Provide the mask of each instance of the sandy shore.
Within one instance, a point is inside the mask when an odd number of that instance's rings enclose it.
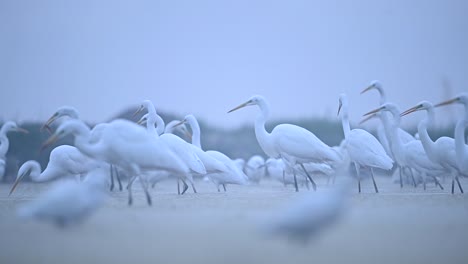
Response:
[[[254,186],[228,186],[228,193],[218,193],[211,183],[197,182],[198,195],[190,192],[183,196],[177,196],[175,182],[160,183],[152,191],[154,205],[147,207],[142,191],[137,189],[134,206],[127,207],[127,192],[112,192],[106,205],[84,223],[66,230],[60,230],[47,223],[20,221],[16,218],[15,209],[17,205],[32,199],[48,188],[49,184],[22,184],[11,198],[7,196],[10,185],[0,184],[0,263],[427,263],[468,263],[468,199],[466,195],[449,193],[449,181],[444,183],[445,191],[438,190],[431,183],[425,193],[420,185],[417,190],[407,185],[402,189],[387,177],[377,177],[381,193],[375,195],[370,181],[363,182],[363,193],[352,195],[349,209],[339,223],[306,245],[293,244],[279,237],[267,237],[258,231],[261,219],[271,211],[297,196],[292,187],[285,187],[276,182],[266,181]],[[468,190],[468,180],[462,179],[463,186]],[[323,181],[318,188],[328,188]]]

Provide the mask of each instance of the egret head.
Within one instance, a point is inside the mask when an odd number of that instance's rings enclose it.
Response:
[[[1,128],[1,132],[6,135],[6,133],[10,132],[14,132],[29,133],[29,131],[20,127],[13,121],[7,121],[6,124],[5,122]]]
[[[14,191],[23,178],[28,177],[33,173],[40,173],[41,168],[38,162],[31,160],[26,162],[19,168],[16,180],[15,181],[10,190],[9,195],[10,196]]]
[[[41,148],[41,151],[54,143],[58,140],[68,135],[74,134],[78,134],[80,131],[84,131],[87,127],[86,126],[82,121],[75,119],[76,120],[71,120],[67,121],[60,125],[57,129],[43,144]]]
[[[434,106],[429,102],[427,101],[422,101],[415,106],[401,113],[400,116],[404,116],[417,111],[426,110],[432,110]]]
[[[383,90],[383,88],[381,84],[378,80],[375,80],[371,81],[371,82],[368,87],[361,91],[361,95],[362,94],[373,89],[375,89],[379,91],[380,94]]]
[[[149,113],[148,115],[148,113],[144,115],[139,119],[141,120],[138,120],[137,124],[142,125],[143,125],[147,122],[148,118]]]
[[[155,108],[151,100],[144,100],[135,112],[134,112],[133,116],[135,116],[139,113],[143,111],[145,109],[149,112],[153,111],[153,109],[155,113],[156,112]]]
[[[248,100],[244,103],[234,108],[227,112],[230,113],[237,110],[247,106],[256,105],[264,104],[266,102],[265,98],[259,95],[254,95]]]
[[[454,98],[434,105],[434,107],[436,107],[453,104],[455,103],[462,104],[466,107],[468,107],[468,93],[463,93]]]
[[[191,119],[196,117],[192,116],[194,115],[187,115],[184,119],[178,122],[177,122],[173,125],[173,129],[178,129],[187,137],[189,141],[192,141],[192,134],[187,128],[186,123],[190,123]]]
[[[61,117],[67,116],[73,119],[79,119],[79,114],[77,110],[73,107],[69,106],[63,106],[59,108],[58,108],[56,112],[47,120],[41,128],[41,130],[46,129],[48,129],[50,132],[50,126],[53,122]]]

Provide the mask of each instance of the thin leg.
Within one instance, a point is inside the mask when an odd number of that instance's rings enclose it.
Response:
[[[421,174],[423,178],[423,188],[425,192],[426,190],[426,179],[427,175],[424,173],[422,174]]]
[[[308,191],[309,190],[310,190],[309,182],[308,182],[306,177],[305,185]]]
[[[452,184],[451,193],[454,194],[454,177],[452,177]]]
[[[226,192],[226,186],[227,185],[223,184],[222,185],[224,189],[224,192]]]
[[[358,164],[354,163],[356,171],[358,183],[358,192],[361,193],[361,189],[360,176],[360,166]]]
[[[371,173],[371,175],[373,183],[375,190],[376,194],[377,193],[379,192],[375,181],[373,170],[372,166],[370,169]]]
[[[132,177],[129,181],[127,186],[128,194],[129,194],[128,201],[128,205],[131,206],[133,202],[132,191],[132,187],[134,180],[138,177],[136,176],[132,176]]]
[[[298,191],[298,186],[297,182],[296,173],[294,169],[293,168],[294,183],[295,187],[295,191],[298,192],[299,190]]]
[[[400,184],[400,188],[403,188],[402,172],[402,167],[400,166],[398,166],[399,174]]]
[[[114,179],[113,170],[113,166],[111,163],[110,168],[110,178],[111,180],[110,191],[113,191],[114,187]]]
[[[300,163],[300,167],[301,166],[303,170],[306,174],[308,178],[312,184],[314,191],[316,191],[316,184],[313,180],[312,178],[307,171],[302,163]]]
[[[122,183],[121,181],[120,174],[117,167],[113,166],[114,168],[115,174],[115,178],[116,176],[119,187],[119,191],[122,191],[123,189]]]
[[[220,185],[218,183],[217,188],[218,194],[220,191],[220,186],[219,188]]]
[[[148,205],[151,206],[152,204],[152,200],[150,195],[148,191],[148,186],[146,182],[146,179],[141,178],[143,177],[138,177],[140,178],[140,183],[143,189],[144,190]]]
[[[182,195],[187,191],[188,187],[187,183],[182,179],[181,180],[183,184],[183,191],[181,192],[181,196]]]
[[[414,187],[416,188],[417,186],[413,172],[411,168],[408,168],[410,172],[411,177],[413,182]]]
[[[177,187],[178,195],[182,194],[180,192],[180,181],[181,180],[177,179]]]
[[[194,193],[197,193],[194,183],[191,183],[191,186]]]
[[[462,194],[463,193],[464,193],[463,189],[459,180],[459,178],[457,175],[455,178],[459,188]]]
[[[435,180],[435,185],[440,187],[442,191],[443,190],[444,190],[443,186],[441,185],[437,178],[438,177],[433,176],[434,182]]]

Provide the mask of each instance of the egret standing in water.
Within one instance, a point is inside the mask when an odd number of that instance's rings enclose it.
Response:
[[[455,133],[454,137],[456,154],[457,163],[459,168],[464,175],[468,175],[468,147],[466,144],[466,140],[464,131],[467,125],[468,119],[468,93],[463,93],[450,100],[445,101],[435,105],[435,107],[438,107],[446,105],[455,104],[462,104],[465,110],[464,117],[459,120],[456,125],[455,129]]]
[[[369,168],[376,193],[378,193],[378,189],[374,177],[373,168],[378,168],[386,170],[390,170],[393,165],[393,161],[386,153],[383,147],[375,137],[366,131],[361,129],[350,129],[348,114],[348,102],[345,94],[341,94],[339,98],[339,103],[338,114],[339,116],[341,111],[341,117],[342,125],[346,142],[345,147],[348,152],[351,162],[354,163],[357,175],[359,192],[361,192],[360,177],[360,167]]]
[[[452,177],[452,195],[454,192],[454,184],[456,180],[461,193],[463,193],[463,189],[459,181],[458,175],[462,172],[461,171],[456,162],[455,143],[453,138],[445,137],[441,137],[434,142],[430,137],[427,130],[429,125],[430,124],[434,123],[434,107],[429,101],[422,101],[414,107],[407,110],[400,115],[403,116],[417,111],[426,110],[427,114],[426,118],[420,121],[418,125],[418,132],[425,151],[431,161],[443,167],[446,171],[450,173]]]
[[[400,111],[397,106],[391,103],[385,103],[380,107],[365,114],[365,115],[370,115],[375,113],[390,112],[392,120],[391,125],[385,126],[387,134],[390,136],[392,152],[394,153],[394,157],[399,161],[398,164],[400,171],[402,170],[402,165],[409,169],[413,176],[413,169],[420,173],[423,179],[424,191],[426,188],[426,177],[431,176],[436,184],[443,190],[442,186],[439,182],[436,177],[444,172],[443,167],[430,161],[426,154],[420,140],[413,140],[404,144],[398,133],[398,128],[400,124]],[[391,120],[385,120],[386,123]],[[400,174],[400,183],[401,181],[401,173]]]
[[[295,166],[298,163],[306,175],[313,185],[314,190],[316,190],[316,184],[305,168],[303,164],[308,162],[325,163],[331,163],[339,161],[340,158],[338,154],[314,135],[314,134],[303,128],[295,125],[287,124],[283,124],[277,125],[269,134],[265,128],[265,123],[269,116],[269,105],[266,99],[256,94],[244,103],[232,109],[228,113],[232,112],[247,106],[257,105],[261,111],[255,122],[255,132],[258,143],[264,152],[271,158],[282,158],[288,166],[293,169],[296,192],[298,189]]]

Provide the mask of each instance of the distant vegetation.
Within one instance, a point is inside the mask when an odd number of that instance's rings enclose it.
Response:
[[[255,137],[253,125],[246,125],[236,129],[228,130],[218,128],[209,125],[202,120],[199,120],[202,133],[201,139],[204,150],[218,150],[233,158],[242,158],[246,159],[255,154],[259,154],[265,156],[263,152],[260,148]],[[47,164],[50,152],[54,147],[50,147],[41,152],[40,151],[41,144],[50,136],[47,131],[40,132],[41,123],[24,123],[19,125],[29,131],[29,134],[13,133],[9,133],[10,144],[10,148],[7,155],[7,169],[4,181],[12,181],[16,175],[18,168],[26,161],[32,159],[37,160],[44,169]],[[341,127],[341,123],[337,120],[331,120],[320,118],[308,118],[310,119],[286,120],[278,120],[267,124],[267,130],[270,131],[278,124],[283,123],[289,123],[301,126],[312,132],[325,143],[331,146],[339,145],[344,136]],[[453,127],[445,130],[432,131],[431,135],[433,139],[443,136],[449,136],[453,137]],[[122,118],[132,120],[137,120],[142,116],[133,117],[134,109],[127,109],[116,116],[116,118]],[[182,118],[171,114],[162,112],[159,113],[166,123],[177,118]],[[73,145],[73,140],[70,136],[59,141],[56,145],[66,144]],[[416,131],[416,126],[408,130],[413,135]]]

